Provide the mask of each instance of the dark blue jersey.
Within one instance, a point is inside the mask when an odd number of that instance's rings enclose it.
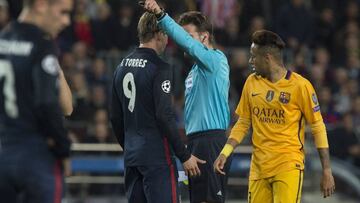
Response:
[[[172,108],[171,94],[172,72],[170,66],[161,60],[153,49],[145,48],[137,48],[134,52],[122,60],[114,75],[112,94],[112,101],[111,120],[117,139],[124,150],[125,162],[125,166],[134,166],[149,165],[166,164],[172,151],[183,162],[190,158],[190,154],[186,149],[178,134],[174,112]]]
[[[28,143],[29,140],[44,140],[46,136],[53,138],[56,144],[54,151],[57,156],[61,157],[65,157],[69,155],[70,143],[66,136],[66,132],[63,126],[63,118],[59,103],[58,92],[58,75],[60,68],[57,58],[57,49],[52,39],[40,29],[34,25],[24,23],[14,22],[5,27],[0,34],[0,142],[2,146],[11,145],[20,145]]]

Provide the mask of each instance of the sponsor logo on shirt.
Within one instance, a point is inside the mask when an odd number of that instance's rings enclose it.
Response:
[[[253,107],[252,111],[253,115],[254,115],[258,118],[259,122],[266,123],[281,124],[285,124],[285,111],[281,109],[266,108],[260,107]]]

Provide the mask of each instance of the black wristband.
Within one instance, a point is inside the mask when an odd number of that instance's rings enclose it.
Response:
[[[158,21],[162,19],[165,15],[166,14],[163,8],[161,8],[161,12],[156,14],[155,15]]]

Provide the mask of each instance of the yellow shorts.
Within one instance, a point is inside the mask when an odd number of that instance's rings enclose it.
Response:
[[[248,202],[251,203],[300,203],[301,199],[301,195],[303,179],[303,171],[297,169],[278,174],[272,177],[256,180],[249,180]]]

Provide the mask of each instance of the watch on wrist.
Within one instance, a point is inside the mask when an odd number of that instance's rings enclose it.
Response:
[[[162,19],[165,15],[165,12],[163,8],[161,8],[161,12],[160,12],[156,14],[155,15],[155,16],[157,19],[158,20]]]

